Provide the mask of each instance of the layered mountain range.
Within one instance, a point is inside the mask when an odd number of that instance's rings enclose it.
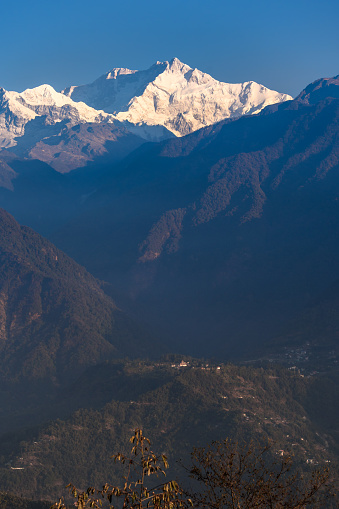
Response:
[[[138,150],[86,200],[82,212],[52,236],[57,243],[96,274],[115,283],[115,287],[134,309],[167,332],[182,347],[199,355],[213,352],[225,356],[244,350],[244,346],[257,349],[267,340],[281,334],[287,322],[293,319],[339,277],[337,230],[337,199],[339,195],[338,166],[338,78],[321,80],[306,88],[296,100],[270,107],[261,114],[214,126],[179,139],[173,139]],[[90,237],[97,254],[85,247]]]
[[[158,62],[146,71],[134,71],[127,69],[114,69],[89,85],[72,86],[58,94],[50,85],[43,85],[20,93],[0,90],[0,148],[8,149],[20,156],[39,159],[49,164],[58,171],[64,173],[102,158],[113,162],[125,156],[146,140],[155,141],[176,136],[182,136],[224,119],[257,113],[268,105],[292,99],[288,95],[276,92],[254,82],[231,84],[219,82],[207,74],[189,67],[175,58],[169,62]]]
[[[246,87],[256,96],[258,110],[265,105],[255,86],[238,86],[228,113],[216,123],[217,111],[228,109],[221,98],[219,108],[213,106],[213,95],[225,98],[223,85],[175,60],[157,64],[147,71],[114,70],[89,86],[73,87],[58,94],[45,85],[38,92],[3,93],[2,132],[9,141],[0,154],[0,205],[9,212],[0,209],[0,485],[16,492],[24,485],[27,496],[56,496],[67,482],[99,484],[112,475],[111,452],[138,426],[151,433],[162,452],[188,456],[190,447],[227,436],[246,440],[254,436],[274,439],[277,454],[294,453],[302,470],[338,460],[338,435],[339,177],[339,77],[320,79],[306,87],[295,100],[270,104],[258,113],[244,100]],[[165,351],[181,353],[155,360],[144,360]],[[267,367],[267,361],[278,361],[290,369]],[[150,135],[168,138],[156,143],[144,143]],[[182,356],[186,354],[215,359],[207,361]],[[207,116],[197,119],[194,104]],[[235,359],[243,361],[247,367],[228,364]],[[138,117],[144,106],[151,116]],[[179,112],[186,122],[177,123]]]
[[[244,350],[244,344],[258,352],[268,340],[287,334],[290,339],[294,332],[286,324],[296,319],[299,329],[295,337],[304,337],[300,329],[306,309],[339,279],[336,209],[338,189],[337,174],[338,160],[338,77],[320,80],[310,85],[294,100],[268,106],[257,115],[245,116],[231,122],[224,120],[188,135],[141,146],[118,164],[101,164],[63,176],[45,164],[21,159],[9,151],[2,151],[2,179],[11,189],[3,189],[0,194],[0,203],[20,220],[52,238],[55,243],[97,276],[112,283],[112,295],[127,308],[167,336],[173,347],[198,355],[209,354],[226,356]],[[106,82],[138,73],[111,72]],[[173,62],[165,66],[165,71],[180,64]],[[66,92],[73,96],[77,88]],[[329,343],[335,344],[335,333]]]

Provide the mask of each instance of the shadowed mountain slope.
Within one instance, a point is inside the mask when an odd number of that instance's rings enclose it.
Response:
[[[0,351],[1,359],[0,376],[7,381],[31,381],[44,379],[59,384],[73,378],[87,367],[108,358],[126,356],[136,356],[150,351],[150,340],[114,303],[103,291],[98,281],[84,269],[46,240],[29,228],[19,225],[6,211],[0,210]]]
[[[279,362],[288,363],[295,362],[299,365],[312,367],[316,372],[333,371],[338,371],[339,353],[339,282],[336,281],[310,301],[306,307],[291,321],[285,324],[280,335],[267,343],[262,351],[265,358],[272,357],[271,359]]]
[[[140,148],[121,165],[120,172],[110,176],[102,187],[87,200],[84,213],[53,237],[60,245],[99,276],[115,282],[116,295],[129,302],[131,307],[170,334],[180,347],[197,355],[213,353],[229,355],[247,347],[254,348],[266,338],[279,334],[284,323],[301,311],[305,304],[339,277],[338,255],[339,137],[339,102],[336,96],[337,79],[333,79],[330,87],[324,86],[328,93],[318,101],[312,89],[318,90],[321,82],[307,91],[308,101],[300,99],[269,108],[262,114],[219,125],[183,138]],[[84,250],[86,238],[92,238],[91,246],[100,246],[100,256],[94,256],[94,249]]]
[[[43,126],[43,133],[37,130],[37,125],[30,125],[26,127],[25,136],[19,139],[13,152],[22,157],[44,161],[57,171],[61,173],[67,173],[74,169],[83,168],[95,161],[96,164],[108,163],[113,164],[125,157],[136,148],[144,143],[143,139],[129,132],[122,126],[118,127],[110,123],[86,123],[74,125],[64,122],[50,126]],[[36,124],[43,123],[38,118]]]

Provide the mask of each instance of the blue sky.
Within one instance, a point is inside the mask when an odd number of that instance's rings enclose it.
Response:
[[[0,38],[2,50],[0,73],[0,85],[6,89],[19,91],[48,82],[58,90],[70,85],[89,83],[113,67],[126,67],[136,69],[146,69],[156,61],[169,60],[175,56],[192,67],[196,67],[219,80],[232,83],[253,80],[279,91],[295,95],[310,82],[320,77],[339,75],[339,0],[298,0],[290,1],[232,0],[180,0],[124,0],[67,0],[18,0],[12,3],[8,2],[1,4],[1,25]]]

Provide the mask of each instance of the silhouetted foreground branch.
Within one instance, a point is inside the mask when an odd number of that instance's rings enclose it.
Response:
[[[221,442],[214,442],[206,448],[195,448],[191,454],[192,465],[186,469],[194,485],[190,490],[185,490],[174,480],[162,483],[157,482],[151,487],[147,486],[152,476],[165,476],[168,465],[167,459],[164,455],[156,456],[151,449],[149,439],[144,436],[141,429],[136,429],[130,440],[132,444],[131,455],[127,457],[120,453],[113,456],[115,462],[121,462],[127,470],[121,486],[112,486],[106,483],[100,490],[90,486],[86,491],[80,491],[72,484],[67,485],[71,494],[76,500],[74,505],[79,509],[98,509],[105,507],[113,509],[186,509],[192,506],[198,509],[310,509],[334,507],[330,501],[334,495],[331,485],[328,469],[318,470],[306,477],[294,470],[291,456],[284,456],[276,460],[272,454],[271,444],[260,446],[252,442],[248,445],[240,445],[227,439]],[[67,509],[62,499],[50,509]]]

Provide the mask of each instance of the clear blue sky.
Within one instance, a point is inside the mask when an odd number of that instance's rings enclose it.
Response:
[[[3,2],[1,6],[1,25],[0,38],[2,50],[0,73],[0,85],[6,89],[19,91],[48,82],[58,90],[70,85],[89,83],[113,67],[126,67],[134,69],[146,69],[157,60],[169,60],[175,56],[189,65],[211,74],[216,79],[232,83],[253,80],[277,90],[295,95],[310,82],[318,78],[339,74],[339,0],[288,0],[284,1],[242,0],[180,0],[119,0],[18,0],[14,2]]]

